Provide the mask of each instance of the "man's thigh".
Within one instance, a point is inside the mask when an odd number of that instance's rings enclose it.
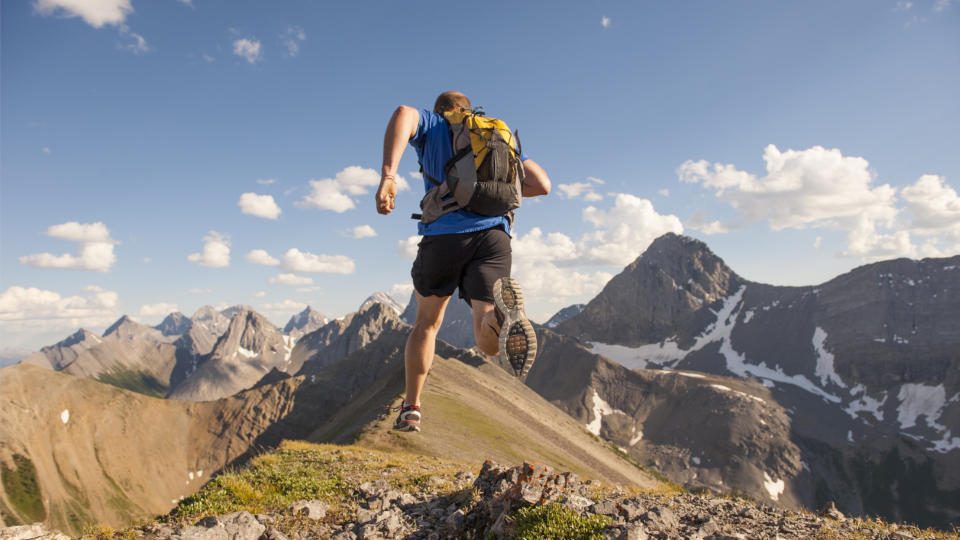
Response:
[[[493,284],[502,277],[509,277],[511,272],[512,256],[510,237],[501,227],[480,231],[475,240],[473,252],[464,269],[460,284],[460,296],[468,301],[474,299],[493,304]]]

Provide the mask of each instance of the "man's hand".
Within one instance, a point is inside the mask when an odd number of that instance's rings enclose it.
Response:
[[[389,214],[395,207],[395,200],[397,192],[397,186],[395,178],[391,175],[383,175],[378,189],[376,195],[376,204],[378,213],[385,215]]]

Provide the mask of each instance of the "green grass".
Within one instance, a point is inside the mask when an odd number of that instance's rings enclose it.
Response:
[[[245,467],[225,472],[209,482],[197,493],[181,502],[166,519],[171,521],[182,522],[209,515],[220,515],[241,510],[257,513],[275,512],[299,500],[317,499],[330,503],[333,514],[350,498],[355,488],[365,482],[385,477],[394,487],[403,490],[410,488],[437,490],[451,489],[455,483],[450,479],[465,465],[438,459],[396,453],[385,454],[352,446],[323,445],[288,441],[271,453],[261,455],[251,460]]]
[[[30,459],[20,454],[14,454],[12,458],[14,463],[14,469],[8,468],[6,464],[2,464],[2,469],[0,473],[4,490],[15,512],[25,519],[27,523],[46,520],[46,511],[43,504],[42,496],[37,479],[36,470]]]
[[[513,514],[514,522],[511,537],[520,540],[554,539],[559,540],[599,540],[603,537],[601,533],[604,528],[612,522],[611,518],[604,516],[581,516],[574,510],[558,505],[547,505],[520,509]]]
[[[97,378],[98,381],[152,397],[164,398],[169,390],[167,386],[148,373],[129,370],[122,370],[100,374]]]

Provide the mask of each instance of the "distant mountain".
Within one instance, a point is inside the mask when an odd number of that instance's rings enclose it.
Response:
[[[561,323],[581,313],[585,306],[585,304],[575,304],[562,309],[552,316],[544,325],[548,328],[553,329]]]
[[[160,324],[155,327],[158,330],[165,336],[179,336],[189,331],[192,324],[191,319],[187,317],[182,313],[178,311],[169,314]]]
[[[226,331],[219,339],[211,352],[198,360],[195,369],[169,392],[168,398],[190,401],[209,401],[229,396],[252,386],[273,368],[285,371],[288,365],[293,346],[290,338],[281,334],[265,317],[254,311],[240,310],[235,313]]]
[[[376,292],[365,300],[357,311],[363,311],[373,303],[380,303],[389,307],[399,315],[404,311],[404,306],[400,305],[393,297],[383,292]]]
[[[328,324],[298,341],[291,356],[291,365],[288,373],[305,374],[319,373],[348,355],[364,347],[375,340],[384,332],[388,330],[398,332],[405,327],[398,314],[392,307],[380,302],[365,302],[360,311]]]
[[[296,339],[306,334],[313,332],[329,322],[328,318],[312,308],[308,306],[305,310],[291,317],[291,318],[283,329],[283,333]]]
[[[475,346],[476,342],[473,327],[473,319],[471,307],[455,293],[448,303],[445,313],[443,323],[438,334],[438,338],[454,346],[467,349]],[[412,325],[415,321],[417,305],[416,293],[412,293],[409,301],[401,317],[404,322]]]
[[[200,325],[206,330],[208,334],[218,337],[225,332],[230,322],[230,318],[225,316],[211,306],[203,306],[196,311],[191,318],[192,326]]]
[[[672,234],[657,239],[646,252],[618,275],[576,316],[558,325],[556,331],[629,368],[663,368],[756,379],[765,384],[778,404],[790,413],[790,438],[803,451],[803,462],[818,478],[812,491],[787,479],[785,489],[812,508],[834,499],[844,512],[942,525],[960,517],[960,258],[887,261],[864,266],[816,287],[779,287],[751,282],[738,276],[701,242]],[[959,502],[951,507],[939,504],[946,499]],[[884,465],[892,461],[902,464],[897,469]]]
[[[155,343],[168,343],[174,340],[176,336],[172,337],[163,333],[157,329],[137,322],[128,316],[124,315],[112,325],[106,329],[103,335],[104,338],[112,337],[120,341],[147,341]]]

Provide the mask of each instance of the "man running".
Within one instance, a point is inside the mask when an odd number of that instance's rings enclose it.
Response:
[[[464,210],[456,210],[428,223],[419,222],[418,231],[422,237],[411,273],[417,301],[416,319],[405,346],[406,394],[393,429],[419,432],[421,422],[420,395],[433,360],[437,335],[448,303],[455,289],[459,288],[461,297],[471,306],[475,336],[478,347],[488,355],[502,355],[509,361],[518,376],[523,376],[530,368],[536,355],[536,339],[532,326],[525,315],[519,284],[511,278],[510,219],[506,216],[484,216]],[[427,177],[442,183],[446,180],[445,165],[453,156],[449,124],[443,112],[472,108],[469,99],[460,92],[446,92],[437,97],[433,111],[400,105],[394,112],[385,131],[380,184],[376,196],[377,212],[386,215],[394,209],[397,188],[395,176],[407,142],[416,150],[424,175],[425,191],[433,187]],[[523,170],[522,197],[548,195],[552,185],[546,173],[535,161],[520,153]]]

